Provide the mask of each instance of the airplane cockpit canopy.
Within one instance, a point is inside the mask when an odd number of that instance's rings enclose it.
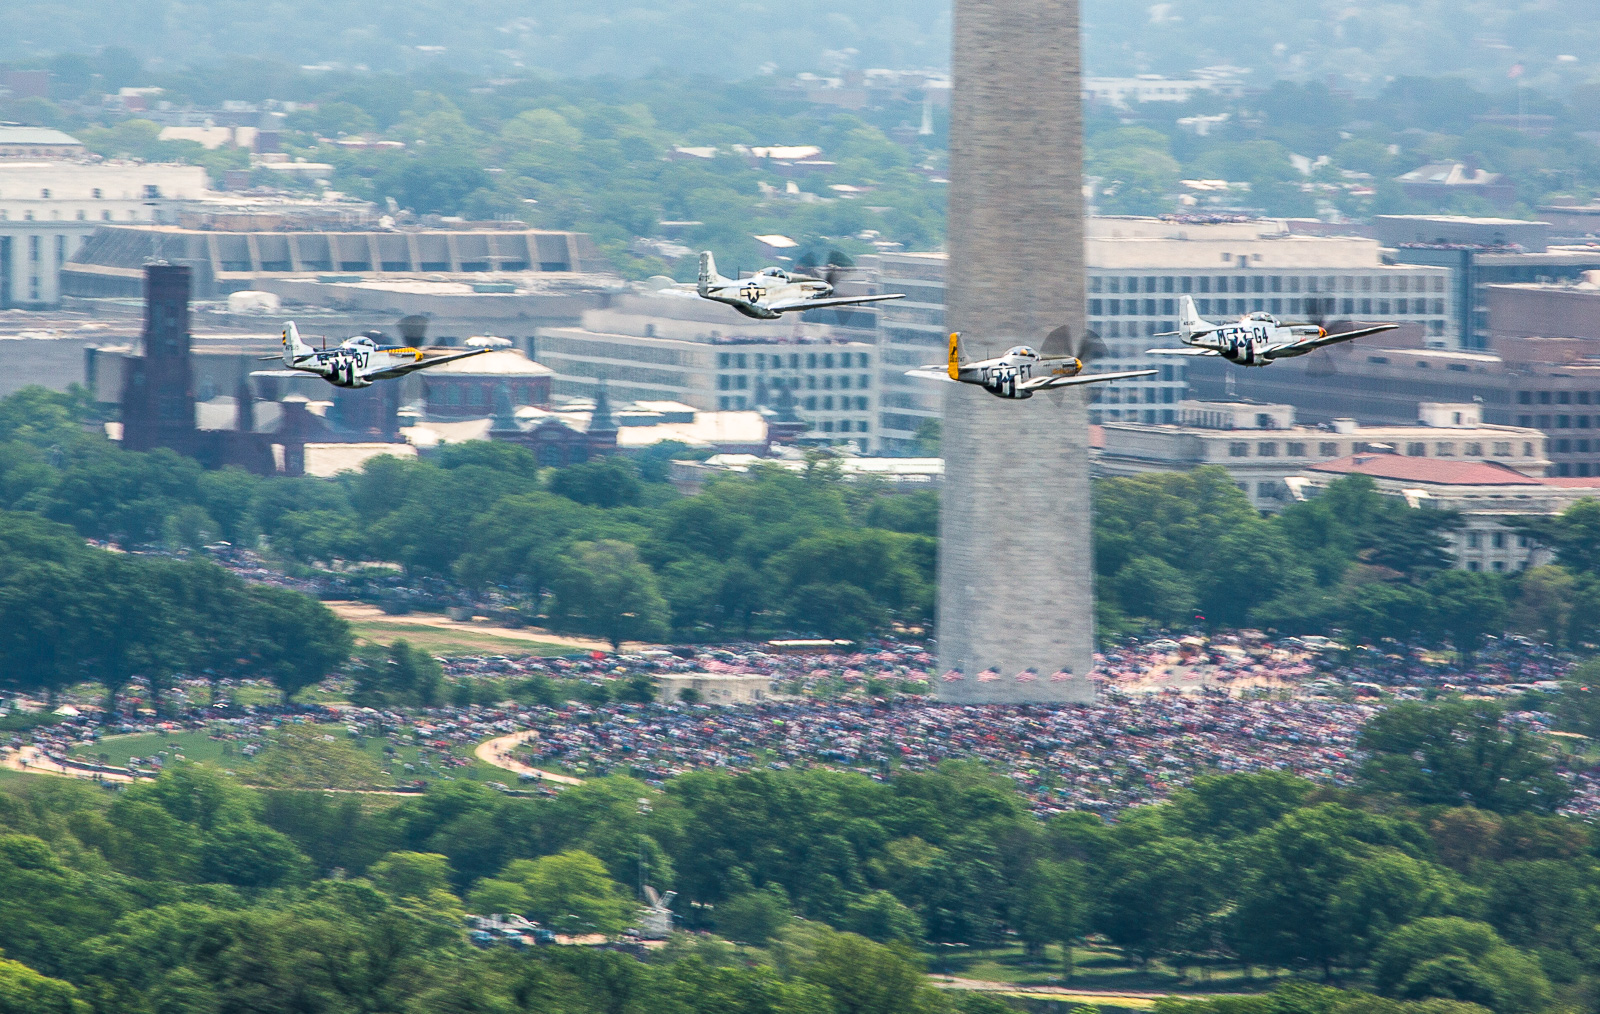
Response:
[[[778,267],[768,267],[763,269],[758,273],[760,276],[786,279],[789,277],[787,272],[783,269]]]
[[[1030,358],[1038,358],[1038,354],[1033,348],[1024,345],[1013,347],[1007,351],[1007,356],[1018,356]]]
[[[1276,324],[1278,320],[1269,313],[1265,312],[1254,312],[1249,315],[1248,319],[1254,321],[1266,322]]]

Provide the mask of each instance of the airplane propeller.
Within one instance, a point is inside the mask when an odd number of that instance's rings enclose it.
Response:
[[[1307,305],[1313,307],[1307,315],[1308,323],[1321,328],[1330,336],[1336,335],[1354,329],[1354,322],[1343,318],[1331,321],[1327,320],[1333,312],[1336,302],[1334,298],[1330,297],[1325,299],[1319,298],[1306,301]]]
[[[413,346],[425,343],[430,319],[427,314],[412,314],[402,317],[398,322],[398,327],[404,341]]]
[[[1080,360],[1086,365],[1092,361],[1108,355],[1109,351],[1098,333],[1092,330],[1085,330],[1077,341],[1074,341],[1071,326],[1063,325],[1048,333],[1041,345],[1041,352],[1046,355],[1070,355]]]

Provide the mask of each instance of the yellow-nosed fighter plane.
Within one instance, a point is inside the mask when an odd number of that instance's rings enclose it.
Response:
[[[1014,346],[1000,357],[971,362],[962,362],[959,333],[950,334],[947,365],[924,366],[907,372],[907,376],[930,380],[977,385],[997,397],[1020,400],[1031,398],[1035,393],[1074,386],[1151,376],[1158,372],[1154,369],[1104,373],[1084,373],[1087,348],[1094,338],[1087,332],[1085,345],[1073,352],[1049,354],[1057,349],[1072,350],[1071,328],[1063,326],[1052,332],[1043,342],[1044,354],[1027,345]]]

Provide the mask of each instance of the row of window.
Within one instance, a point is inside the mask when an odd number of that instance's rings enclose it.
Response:
[[[1360,299],[1347,298],[1340,300],[1267,299],[1241,300],[1195,300],[1199,314],[1225,313],[1269,312],[1275,315],[1311,313],[1373,314],[1406,316],[1415,315],[1443,315],[1445,311],[1444,299]],[[1171,299],[1089,299],[1089,316],[1171,316],[1177,313],[1176,301]],[[1318,307],[1320,301],[1331,305]]]
[[[1395,292],[1445,292],[1445,276],[1420,277],[1405,274],[1385,275],[1376,276],[1281,276],[1277,275],[1217,276],[1090,276],[1089,293],[1192,293],[1278,293]]]
[[[1584,477],[1600,476],[1600,466],[1585,462],[1573,464],[1567,463],[1559,463],[1554,466],[1555,475],[1562,477],[1569,477],[1573,476]]]
[[[1557,454],[1578,453],[1590,453],[1592,445],[1594,451],[1600,452],[1600,440],[1560,438],[1553,441],[1552,451]]]
[[[1091,404],[1115,405],[1124,403],[1129,404],[1174,404],[1178,399],[1179,388],[1173,387],[1158,388],[1146,386],[1141,389],[1134,387],[1124,387],[1118,382],[1114,381],[1109,383],[1092,385],[1091,395]]]
[[[162,195],[159,185],[143,185],[143,199],[150,200],[160,199]],[[104,197],[103,190],[99,188],[92,188],[91,193],[92,198],[98,200]],[[40,199],[52,199],[52,190],[48,188],[41,188]]]
[[[1587,405],[1591,403],[1591,395],[1589,391],[1579,391],[1575,392],[1565,391],[1552,392],[1548,391],[1534,392],[1521,390],[1518,394],[1518,403],[1524,405],[1534,404],[1549,405],[1553,403],[1562,405],[1571,404]],[[1600,398],[1596,398],[1596,404],[1600,404]]]
[[[1509,533],[1503,532],[1488,533],[1489,537],[1486,541],[1482,536],[1487,533],[1468,532],[1466,536],[1467,549],[1483,549],[1487,540],[1490,549],[1504,549],[1508,547],[1511,537]],[[1516,536],[1518,548],[1530,548],[1530,541],[1527,536]]]
[[[809,396],[803,400],[802,405],[805,411],[868,411],[867,399],[863,397],[840,397],[836,400],[834,396]],[[719,409],[723,411],[744,410],[750,407],[749,399],[743,395],[719,396]],[[840,432],[851,432],[848,422],[840,422]],[[857,432],[867,432],[867,423],[859,422]],[[824,424],[824,431],[833,432],[830,424]]]
[[[817,375],[808,375],[804,377],[803,388],[809,390],[832,390],[836,387],[841,390],[857,389],[864,390],[871,388],[870,374],[860,374],[853,378],[847,374],[838,375],[824,374],[819,385]],[[718,390],[747,390],[751,385],[749,374],[718,374]],[[789,377],[786,385],[795,390],[802,389],[802,377]],[[774,388],[780,389],[785,386],[786,378],[774,377],[770,382]]]
[[[1170,424],[1176,422],[1177,411],[1170,409],[1104,409],[1097,407],[1089,411],[1089,423],[1097,425],[1106,422],[1142,422],[1148,424]]]
[[[113,221],[113,213],[109,210],[103,210],[100,214],[100,221]],[[79,209],[76,213],[76,221],[88,221],[88,216],[85,210]],[[35,221],[35,213],[31,210],[26,210],[23,216],[23,221]],[[9,221],[9,211],[0,208],[0,221]],[[136,210],[130,210],[127,216],[130,221],[138,220],[138,214]],[[55,221],[61,220],[61,213],[53,210],[50,215],[50,220]]]
[[[1254,444],[1254,457],[1279,457],[1281,446],[1283,457],[1306,457],[1309,444],[1305,442],[1292,442],[1261,441]],[[1434,444],[1433,457],[1456,457],[1483,458],[1486,444],[1472,440],[1459,444],[1451,441],[1439,441]],[[1251,456],[1252,446],[1249,441],[1236,441],[1229,444],[1228,451],[1229,457],[1242,458]],[[1490,444],[1493,457],[1513,457],[1515,444],[1509,441],[1497,441]],[[1335,458],[1340,456],[1340,445],[1336,442],[1318,442],[1318,458]],[[1427,443],[1419,441],[1406,443],[1406,456],[1425,457],[1429,455]],[[1534,457],[1535,451],[1533,442],[1523,442],[1523,456]]]
[[[791,353],[787,354],[763,353],[719,352],[717,361],[718,369],[750,369],[750,361],[753,357],[755,369],[801,369],[803,360],[805,369],[862,369],[870,367],[870,354],[865,352],[817,353]]]
[[[1564,414],[1552,415],[1542,414],[1540,415],[1521,415],[1517,417],[1519,426],[1548,430],[1553,429],[1590,429],[1592,422],[1600,423],[1600,417],[1593,417],[1586,415],[1573,416]]]

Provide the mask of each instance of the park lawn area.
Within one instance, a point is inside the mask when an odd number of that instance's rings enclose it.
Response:
[[[179,752],[185,760],[216,764],[231,771],[246,772],[255,761],[237,752],[243,744],[239,741],[217,741],[203,731],[184,733],[137,733],[130,736],[108,736],[97,744],[83,744],[71,750],[74,756],[96,761],[106,754],[106,762],[122,768],[130,757],[147,757],[164,749],[168,758]],[[473,757],[478,744],[467,744],[450,751],[473,762],[464,768],[454,768],[447,772],[424,768],[421,763],[421,750],[410,744],[395,745],[394,785],[416,779],[437,780],[449,773],[454,779],[515,784],[515,774]],[[376,736],[350,741],[340,726],[328,726],[330,733],[365,753],[383,768],[387,768],[386,742]],[[413,764],[415,771],[406,771],[402,764]],[[232,755],[223,752],[232,746]]]
[[[1056,945],[1048,945],[1042,962],[1028,962],[1023,946],[1017,945],[931,953],[927,963],[931,973],[982,981],[1015,983],[1021,986],[1062,985],[1100,991],[1118,991],[1185,994],[1260,992],[1270,989],[1275,979],[1259,974],[1247,978],[1239,966],[1211,966],[1204,976],[1195,971],[1187,976],[1161,962],[1153,962],[1144,970],[1129,963],[1117,950],[1092,947],[1074,949],[1074,975],[1069,983],[1061,983],[1061,948]]]
[[[439,627],[417,623],[406,623],[401,619],[394,622],[375,620],[350,620],[352,632],[358,641],[387,645],[402,639],[408,641],[413,647],[436,656],[456,656],[488,654],[558,656],[579,650],[567,645],[506,637],[474,629],[464,624],[460,629]]]
[[[244,774],[255,761],[239,754],[240,740],[212,740],[204,730],[167,733],[148,733],[110,736],[95,744],[86,744],[73,748],[72,755],[98,761],[103,754],[111,765],[124,766],[132,756],[147,757],[164,750],[169,760],[175,752],[190,761],[211,763]],[[407,782],[418,778],[434,781],[446,774],[457,779],[514,783],[517,775],[481,761],[473,755],[477,743],[455,747],[451,753],[471,760],[471,765],[442,772],[422,767],[419,748],[410,744],[396,745],[394,783]],[[365,753],[386,770],[385,740],[377,737],[365,737],[358,741],[350,741],[340,726],[328,726],[329,733]],[[402,766],[407,763],[414,764],[415,772],[406,772]],[[231,755],[223,752],[231,746]]]

